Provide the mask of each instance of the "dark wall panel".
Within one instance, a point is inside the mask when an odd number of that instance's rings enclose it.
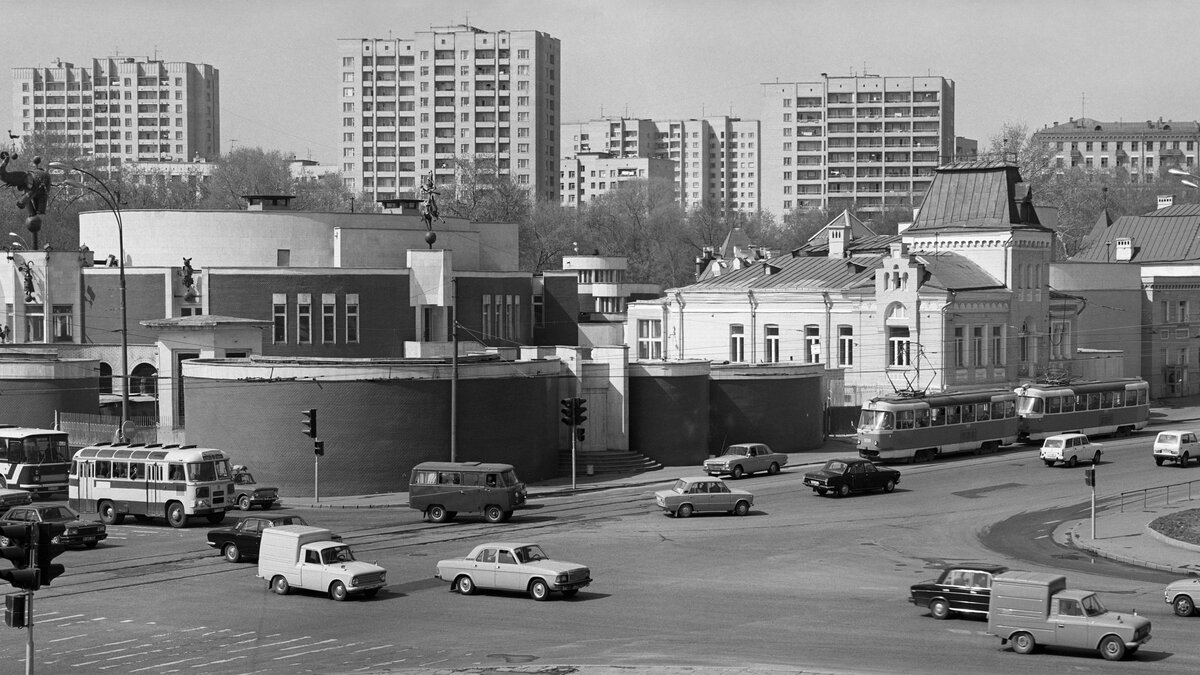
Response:
[[[713,379],[710,384],[711,426],[708,451],[717,455],[729,444],[743,442],[761,442],[780,452],[798,452],[819,447],[823,440],[824,400],[821,393],[821,379],[817,377],[799,377],[795,378],[775,378]]]
[[[709,450],[709,381],[706,375],[681,377],[631,377],[629,385],[630,407],[630,448],[667,466],[698,464],[707,458]]]

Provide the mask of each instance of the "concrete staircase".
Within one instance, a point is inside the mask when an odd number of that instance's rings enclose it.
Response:
[[[592,466],[592,475],[609,475],[632,474],[658,470],[663,468],[661,464],[639,453],[631,451],[578,451],[576,455],[577,476],[588,475],[588,465]],[[560,451],[558,466],[559,476],[571,476],[571,450]]]

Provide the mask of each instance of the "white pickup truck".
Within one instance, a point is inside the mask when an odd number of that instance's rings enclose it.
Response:
[[[1040,459],[1048,466],[1052,466],[1057,462],[1062,462],[1069,467],[1075,467],[1080,460],[1090,460],[1093,465],[1098,464],[1101,458],[1102,448],[1100,444],[1090,442],[1086,435],[1079,433],[1066,433],[1046,437],[1040,451]]]
[[[348,546],[334,538],[328,529],[299,525],[284,525],[263,530],[259,552],[258,577],[268,580],[270,590],[285,596],[293,586],[328,593],[334,600],[343,601],[351,594],[361,594],[369,598],[374,596],[386,583],[386,570],[378,565],[356,560]]]

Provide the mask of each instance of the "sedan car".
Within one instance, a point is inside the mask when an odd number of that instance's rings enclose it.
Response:
[[[929,607],[931,616],[936,619],[947,619],[954,612],[986,617],[990,606],[990,596],[992,581],[995,575],[1008,571],[1008,567],[992,564],[968,564],[945,568],[936,580],[931,580],[910,586],[910,602],[920,607]]]
[[[236,464],[233,468],[234,489],[235,493],[234,502],[241,511],[248,511],[254,506],[258,506],[265,510],[269,510],[278,500],[278,488],[259,485],[245,466]]]
[[[32,504],[33,500],[33,494],[26,490],[7,488],[0,488],[0,508],[7,508],[13,506]]]
[[[1194,578],[1189,578],[1171,582],[1165,587],[1164,594],[1165,602],[1173,606],[1174,612],[1177,616],[1186,617],[1191,616],[1196,613],[1196,601],[1200,599],[1200,579]]]
[[[900,472],[894,469],[878,466],[869,460],[856,458],[829,459],[821,469],[805,474],[804,483],[821,496],[831,491],[836,497],[843,497],[855,492],[878,490],[891,493],[900,479]]]
[[[245,558],[257,557],[263,531],[271,527],[285,525],[307,525],[304,519],[298,516],[284,515],[275,516],[248,516],[242,518],[232,526],[210,530],[207,536],[208,546],[218,549],[229,562],[239,562]],[[341,537],[337,535],[331,535],[335,541],[340,541]]]
[[[692,513],[713,512],[730,513],[741,516],[748,514],[754,502],[754,496],[747,491],[728,487],[722,479],[707,477],[686,477],[677,479],[671,489],[655,492],[655,498],[658,506],[674,516],[682,518],[689,517]]]
[[[740,443],[730,445],[721,456],[705,460],[703,464],[705,472],[712,476],[729,475],[736,479],[740,478],[744,475],[764,471],[771,475],[779,473],[781,467],[787,464],[787,455],[772,451],[767,445],[760,443]]]
[[[592,582],[589,568],[575,563],[552,559],[535,543],[486,543],[476,546],[467,557],[438,561],[434,577],[451,581],[451,590],[457,590],[463,595],[472,595],[479,589],[490,589],[528,593],[534,600],[545,601],[552,591],[558,591],[568,598]]]
[[[64,532],[53,539],[53,543],[69,546],[83,546],[87,548],[95,548],[99,542],[107,538],[106,527],[102,522],[83,520],[80,514],[67,506],[41,505],[13,506],[0,519],[0,525],[15,525],[45,523],[58,523],[66,526]]]

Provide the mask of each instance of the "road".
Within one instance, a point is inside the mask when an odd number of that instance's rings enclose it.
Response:
[[[389,586],[374,599],[336,603],[317,593],[270,594],[252,564],[229,564],[204,545],[206,524],[175,531],[164,524],[115,526],[99,549],[62,554],[67,573],[36,595],[36,662],[40,673],[329,673],[540,664],[610,664],[645,669],[658,665],[787,667],[827,673],[1060,673],[1070,669],[1101,673],[1200,672],[1200,647],[1193,638],[1200,621],[1176,618],[1162,599],[1161,589],[1171,576],[1090,558],[1052,543],[1048,534],[1063,519],[1077,518],[1089,497],[1082,468],[1044,467],[1031,447],[900,468],[904,476],[895,493],[820,498],[802,486],[798,470],[735,481],[758,497],[751,515],[669,518],[654,508],[651,486],[544,499],[500,526],[464,518],[445,525],[429,525],[410,509],[290,510],[342,534],[361,559],[376,561],[389,570]],[[1110,664],[1089,653],[1066,652],[1021,656],[1002,648],[980,620],[935,621],[907,602],[908,585],[935,575],[938,565],[957,560],[989,560],[1019,569],[1066,572],[1070,585],[1099,591],[1110,608],[1136,611],[1154,621],[1153,640],[1130,661]],[[523,596],[492,593],[463,598],[432,576],[437,559],[462,555],[485,540],[532,540],[551,555],[590,565],[596,582],[573,599],[537,603]],[[1200,471],[1154,467],[1146,436],[1105,440],[1101,494],[1177,482]],[[0,646],[9,664],[22,657],[25,633],[8,629],[0,634]]]

